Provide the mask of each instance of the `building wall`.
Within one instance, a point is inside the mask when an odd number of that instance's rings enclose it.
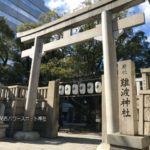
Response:
[[[11,28],[15,31],[17,26],[23,24],[21,23],[30,22],[38,22],[38,19],[41,14],[46,12],[50,10],[44,5],[44,1],[42,0],[0,0],[0,16],[4,16],[7,20],[7,21]]]

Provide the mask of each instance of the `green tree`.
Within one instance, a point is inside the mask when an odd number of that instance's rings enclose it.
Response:
[[[23,45],[17,40],[16,42],[15,36],[13,32],[8,25],[5,19],[3,17],[0,21],[0,58],[0,82],[4,84],[9,85],[18,83],[19,84],[23,83],[23,79],[25,78],[26,66],[25,68],[26,62],[25,64],[23,60],[21,60],[21,55],[20,57],[21,51],[21,47],[23,47]]]
[[[15,46],[15,43],[13,31],[10,29],[6,22],[4,18],[1,18],[0,23],[0,30],[1,28],[0,33],[0,65],[4,66],[7,65],[8,60],[10,59],[13,53],[13,50]]]
[[[43,24],[48,23],[54,21],[59,18],[60,18],[60,16],[57,12],[53,10],[54,11],[50,11],[41,15],[39,18],[40,22],[40,24]]]
[[[126,32],[118,39],[116,43],[117,47],[117,53],[118,61],[123,60],[131,59],[132,60],[135,62],[136,68],[137,73],[140,73],[140,70],[141,68],[150,67],[149,54],[150,50],[149,43],[147,40],[147,38],[144,32],[141,31],[135,32],[134,33],[132,29],[128,30],[126,30]]]
[[[24,23],[18,26],[17,27],[17,32],[21,32],[35,28],[41,25],[38,23],[30,23],[26,22],[28,23]]]
[[[41,74],[40,78],[41,84],[47,84],[48,80],[59,78],[63,80],[78,78],[100,77],[100,76],[103,72],[103,61],[102,46],[102,42],[96,41],[92,38],[91,40],[74,45],[61,49],[59,49],[45,55],[42,59],[41,70]],[[138,71],[140,67],[149,66],[148,55],[146,55],[146,52],[149,51],[149,44],[146,40],[146,35],[142,32],[137,32],[135,33],[132,29],[130,30],[126,30],[124,34],[118,38],[116,42],[117,48],[117,56],[118,60],[120,60],[131,59],[135,61],[138,69],[137,68]],[[39,25],[53,21],[59,18],[60,16],[54,11],[52,11],[45,14],[43,14],[40,18],[40,22],[37,24]],[[96,22],[88,23],[77,28],[78,32],[82,32],[92,28],[96,26],[95,25],[99,23],[99,20],[94,21]],[[46,43],[53,40],[53,39],[58,38],[58,39],[63,35],[59,34],[57,34],[46,39]],[[115,15],[114,14],[114,19],[117,18],[121,18],[126,16],[127,12],[121,12]],[[91,5],[91,1],[90,0],[86,0],[83,4],[83,6]],[[28,29],[28,25],[26,24],[24,28],[22,30],[24,31],[25,28]],[[29,25],[29,29],[33,27]]]

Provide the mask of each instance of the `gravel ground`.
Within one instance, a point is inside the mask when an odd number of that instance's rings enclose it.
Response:
[[[64,133],[59,133],[59,134],[58,138],[50,139],[41,138],[40,140],[29,142],[24,142],[16,141],[8,139],[1,141],[0,142],[0,150],[96,150],[96,148],[100,143],[100,141],[101,137],[97,134],[88,133],[84,134],[80,134]]]

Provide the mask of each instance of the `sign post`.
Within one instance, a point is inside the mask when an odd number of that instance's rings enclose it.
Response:
[[[118,63],[118,75],[119,93],[119,119],[120,121],[119,126],[120,132],[121,134],[130,135],[137,135],[138,133],[138,128],[137,123],[138,125],[137,119],[137,115],[136,98],[136,91],[135,74],[135,67],[134,63],[130,60],[126,60],[128,61],[122,61]]]

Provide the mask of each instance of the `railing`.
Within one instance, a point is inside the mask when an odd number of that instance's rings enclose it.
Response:
[[[1,86],[0,89],[0,99],[7,99],[9,94],[8,88],[5,86]]]
[[[14,86],[0,86],[0,99],[17,99],[15,98],[22,99],[26,99],[27,93],[27,87],[25,86],[16,85]],[[48,87],[39,87],[37,90],[37,99],[44,100],[48,99],[47,98],[48,91]],[[136,81],[136,85],[137,97],[139,94],[140,90],[142,90],[142,78],[136,78],[135,83]]]
[[[37,99],[47,99],[48,87],[39,87],[38,90],[37,94],[38,92],[37,96]]]
[[[13,86],[8,86],[9,94],[9,98],[12,98],[10,99],[15,98],[19,98],[22,99],[20,98],[25,99],[26,97],[27,91],[27,87],[25,86],[20,86],[17,85]]]
[[[143,79],[141,78],[136,78],[135,83],[136,81],[136,89],[137,95],[138,97],[141,89],[142,91],[142,83]]]
[[[7,86],[9,87],[5,86],[0,86],[0,99],[26,99],[27,93],[27,87],[25,86],[16,85],[14,86]],[[47,99],[47,97],[48,87],[40,87],[38,88],[37,99]]]

